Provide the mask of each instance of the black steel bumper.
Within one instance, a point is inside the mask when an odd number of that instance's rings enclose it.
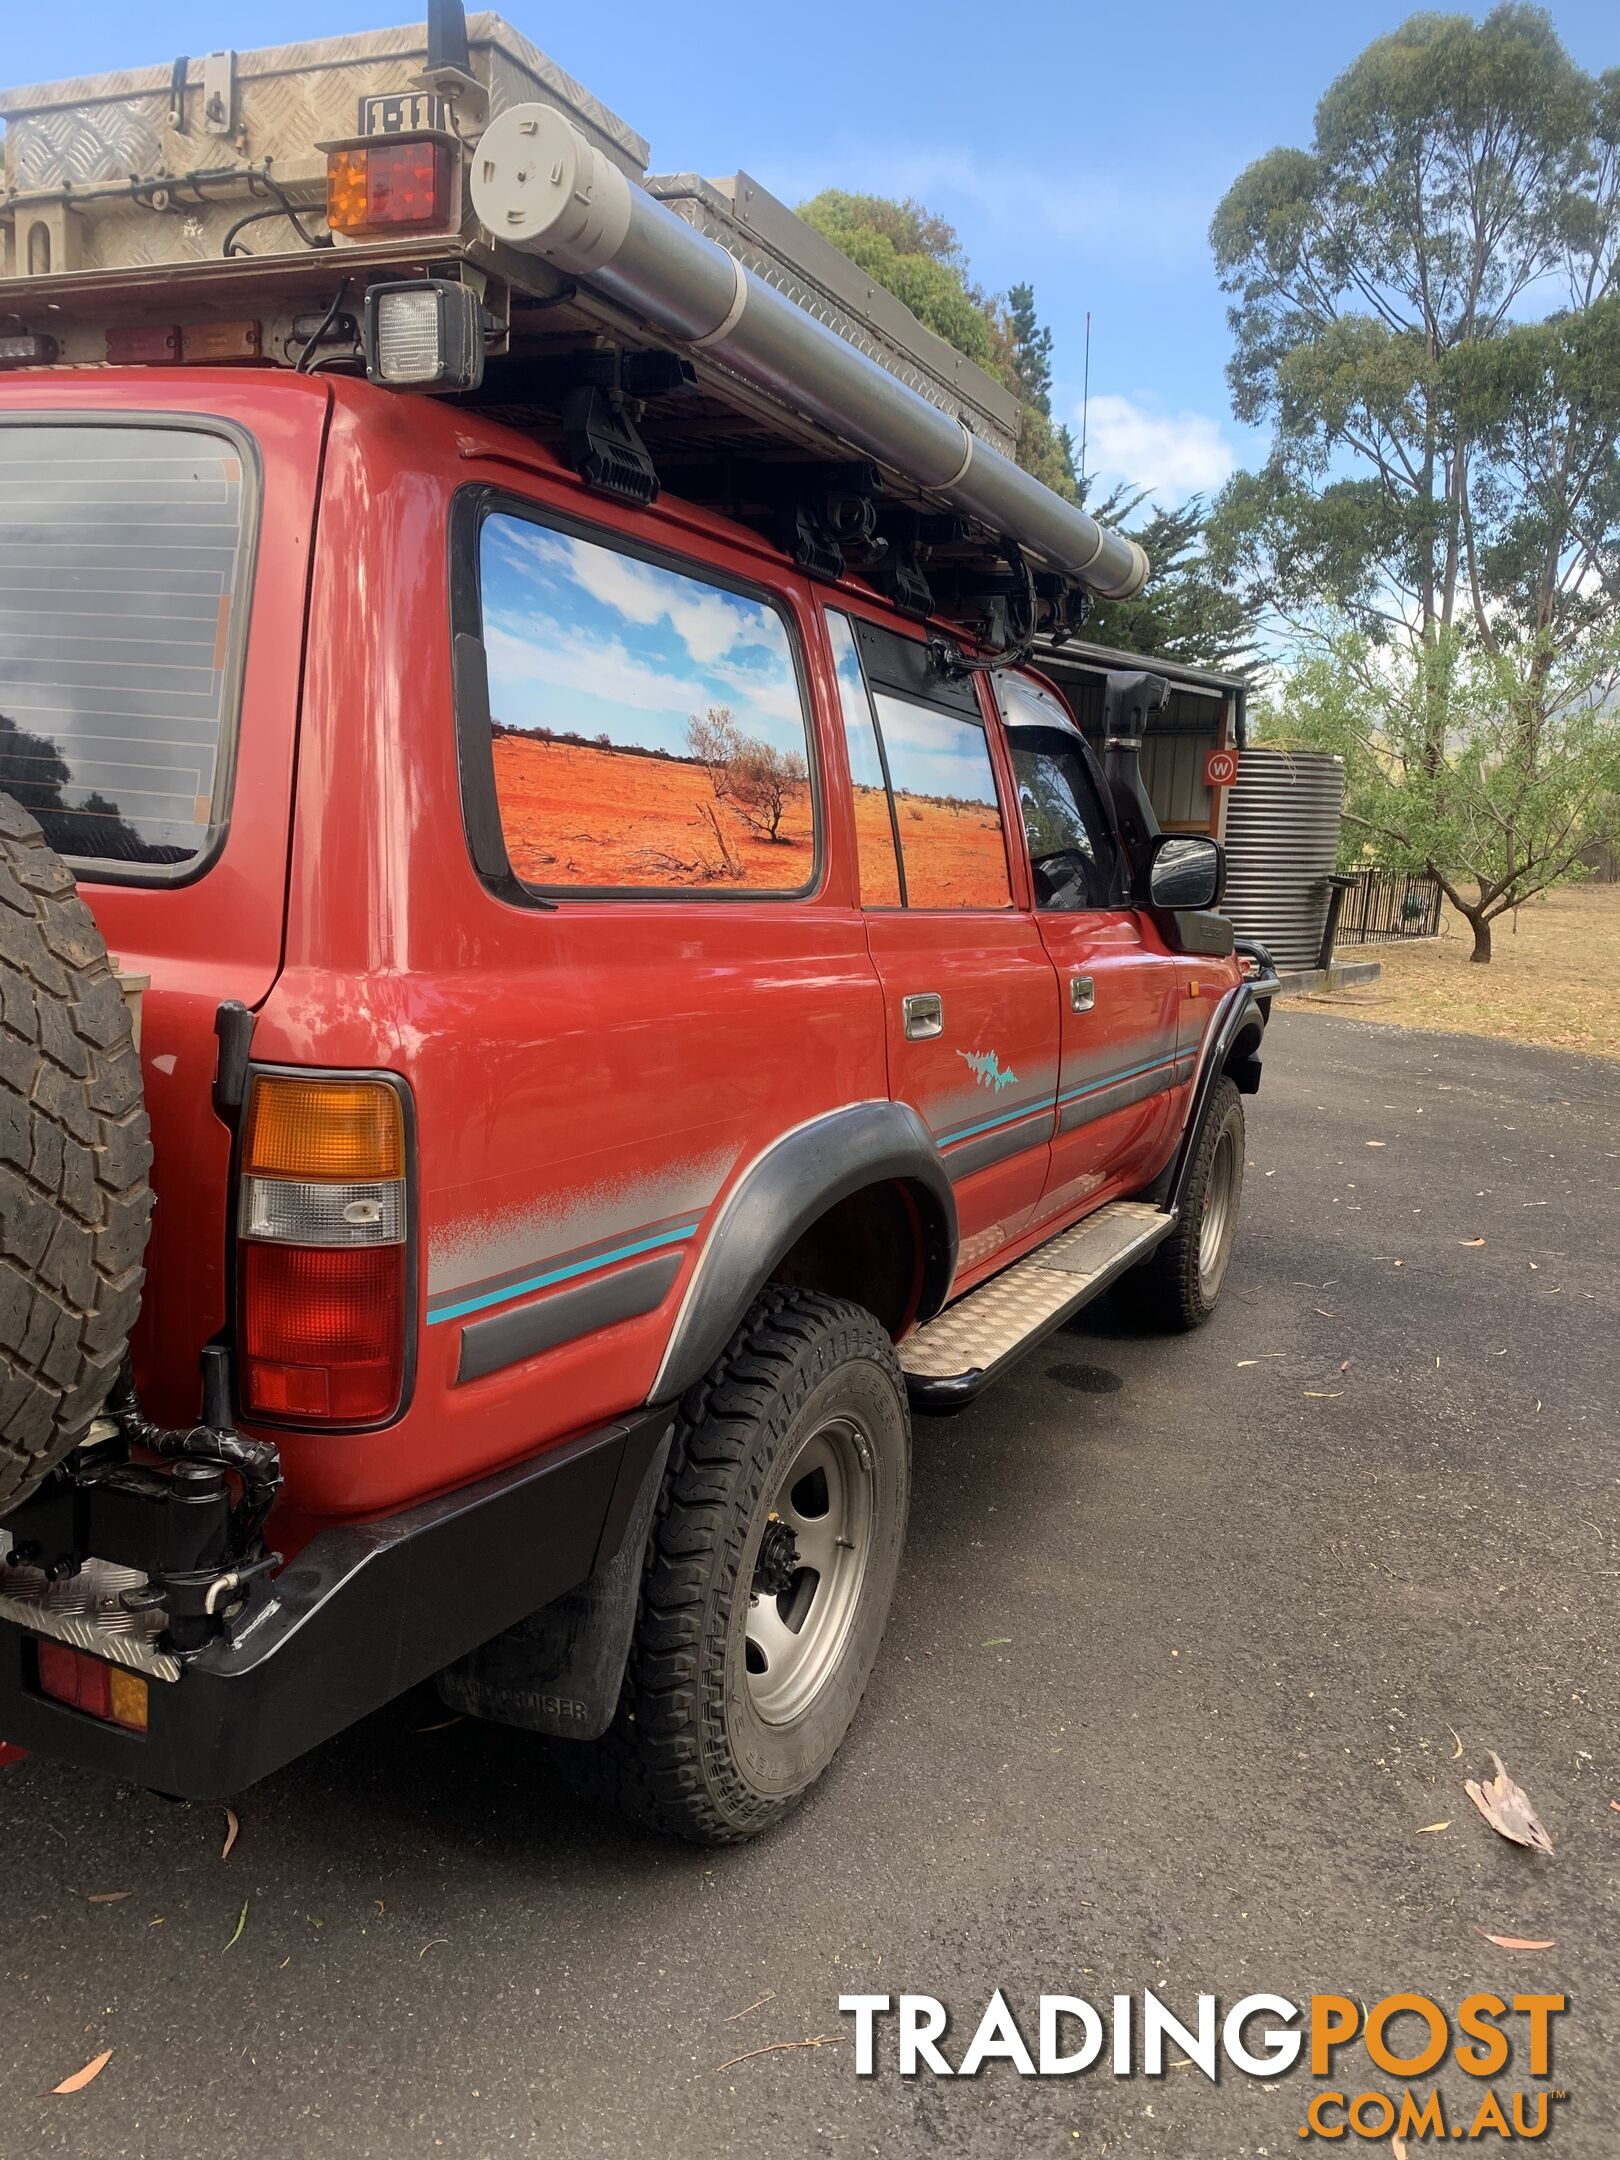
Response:
[[[223,1799],[265,1776],[576,1586],[618,1550],[644,1477],[672,1417],[662,1411],[639,1414],[562,1444],[536,1459],[383,1520],[333,1527],[318,1534],[275,1578],[235,1633],[198,1654],[175,1681],[151,1680],[148,1733],[135,1734],[44,1698],[33,1686],[35,1637],[18,1625],[0,1621],[0,1736],[33,1752],[192,1800]]]

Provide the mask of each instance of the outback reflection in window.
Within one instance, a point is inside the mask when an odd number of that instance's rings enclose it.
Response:
[[[489,673],[496,794],[509,858],[517,878],[541,887],[795,891],[811,881],[815,850],[804,714],[785,623],[767,604],[585,539],[511,516],[493,515],[484,524],[481,543],[483,626]]]
[[[1012,902],[993,771],[983,729],[939,710],[879,691],[875,700],[893,792],[909,905],[914,908],[1006,908]]]

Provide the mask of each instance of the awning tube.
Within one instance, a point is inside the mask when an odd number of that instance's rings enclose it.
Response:
[[[509,109],[493,122],[472,153],[472,198],[478,216],[495,240],[542,258],[765,390],[1048,565],[1078,579],[1106,598],[1126,598],[1139,591],[1150,570],[1144,550],[1059,497],[746,268],[622,174],[555,108],[530,103]]]

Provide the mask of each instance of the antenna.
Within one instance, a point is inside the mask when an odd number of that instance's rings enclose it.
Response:
[[[468,77],[471,73],[466,18],[462,0],[428,0],[427,35],[427,72],[450,68]]]
[[[1091,334],[1091,312],[1088,308],[1085,317],[1081,455],[1080,453],[1080,499],[1084,502],[1087,465],[1088,422],[1089,414],[1089,369]]]

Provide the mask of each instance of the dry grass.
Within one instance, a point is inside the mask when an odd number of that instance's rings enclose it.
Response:
[[[542,885],[586,884],[628,888],[796,889],[809,878],[813,860],[809,791],[802,787],[791,799],[776,843],[748,828],[730,804],[716,802],[705,770],[698,765],[502,734],[493,743],[496,790],[510,859],[518,877]],[[1001,828],[995,810],[970,803],[953,806],[901,793],[896,800],[912,905],[1006,907],[1010,900]],[[894,905],[898,899],[887,800],[879,790],[856,789],[856,820],[869,905]]]
[[[1493,960],[1485,967],[1471,964],[1472,935],[1466,923],[1446,906],[1438,940],[1340,950],[1342,959],[1377,958],[1383,965],[1382,980],[1331,995],[1290,1002],[1292,1009],[1353,1013],[1362,1018],[1413,1027],[1497,1037],[1620,1058],[1620,886],[1587,884],[1558,890],[1524,907],[1493,924]]]

